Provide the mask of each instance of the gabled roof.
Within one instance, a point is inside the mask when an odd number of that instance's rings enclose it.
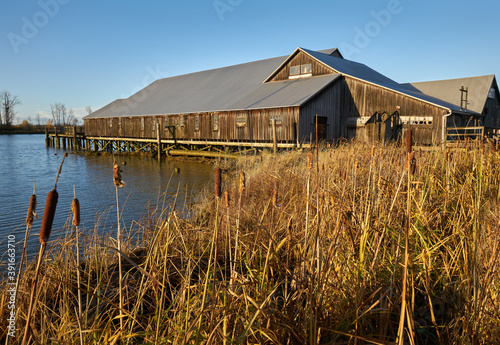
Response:
[[[317,51],[310,50],[299,47],[275,70],[266,78],[265,82],[269,82],[297,53],[301,51],[307,54],[321,63],[325,66],[331,69],[332,73],[351,77],[371,83],[422,101],[455,111],[460,111],[460,107],[440,99],[426,94],[414,89],[409,89],[365,65],[360,63],[333,56]]]
[[[287,56],[279,57],[199,72],[169,78],[159,79],[137,93],[126,99],[119,99],[85,117],[85,119],[118,117],[123,116],[161,115],[224,111],[293,106],[300,106],[339,76],[331,75],[320,77],[285,81],[269,85],[261,82],[287,58]]]
[[[301,106],[342,75],[359,79],[402,94],[454,111],[460,111],[460,107],[455,103],[431,96],[410,85],[404,86],[366,66],[366,65],[338,57],[336,48],[319,52],[301,48],[297,48],[290,56],[285,56],[199,72],[157,80],[140,91],[126,99],[118,99],[87,116],[83,119],[151,115],[162,115],[241,110],[295,106]],[[331,74],[326,75],[272,82],[267,82],[300,50],[331,70]],[[470,106],[470,111],[476,108]]]
[[[407,89],[427,94],[449,102],[460,108],[461,98],[461,86],[468,87],[468,110],[469,110],[479,113],[483,112],[489,92],[492,87],[496,77],[492,75],[483,76],[435,81],[401,84]]]

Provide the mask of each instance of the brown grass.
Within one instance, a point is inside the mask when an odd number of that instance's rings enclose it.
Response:
[[[183,219],[171,208],[156,211],[155,222],[145,222],[140,230],[142,242],[137,247],[125,239],[121,251],[126,293],[124,326],[121,330],[117,317],[119,308],[118,257],[115,247],[106,237],[85,231],[81,239],[82,254],[81,261],[83,304],[81,332],[75,307],[78,302],[73,238],[67,237],[52,244],[36,293],[41,298],[34,311],[33,340],[42,343],[77,343],[82,333],[85,344],[111,343],[119,338],[129,343],[218,344],[351,344],[359,343],[387,344],[396,342],[401,314],[405,321],[399,334],[403,342],[423,344],[444,343],[488,344],[500,342],[500,207],[500,154],[486,147],[483,155],[479,144],[469,142],[467,150],[456,149],[449,153],[436,148],[424,148],[418,155],[418,163],[413,176],[403,169],[407,155],[405,147],[376,145],[372,153],[372,145],[356,143],[320,151],[315,163],[317,169],[308,169],[308,154],[295,152],[242,159],[225,168],[224,189],[239,198],[220,214],[221,199],[213,197],[213,186],[198,206],[196,220]],[[33,272],[33,262],[20,285],[20,294],[27,297]],[[26,310],[26,298],[19,298],[18,311]],[[303,240],[307,220],[310,231],[308,244]],[[240,174],[245,173],[245,189],[241,191]],[[25,322],[20,311],[19,328]],[[308,180],[310,184],[309,197],[306,189]]]

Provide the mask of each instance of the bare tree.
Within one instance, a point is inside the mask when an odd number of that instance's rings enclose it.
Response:
[[[93,111],[90,105],[87,105],[89,106],[85,106],[87,107],[85,108],[88,114],[91,114]]]
[[[15,110],[15,106],[21,104],[20,99],[16,96],[12,95],[9,91],[2,91],[0,94],[0,107],[3,114],[4,122],[5,125],[10,126],[14,121],[16,113]]]
[[[35,120],[36,118],[36,124],[37,126],[41,126],[41,117],[39,113],[37,113]]]

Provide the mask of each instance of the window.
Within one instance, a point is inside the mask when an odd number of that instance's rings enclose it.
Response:
[[[152,120],[152,130],[154,133],[156,129],[155,122],[156,122],[154,118]]]
[[[113,127],[113,119],[110,119],[109,122],[109,126],[110,128]]]
[[[195,131],[198,131],[200,128],[200,117],[201,116],[197,115],[195,117]]]
[[[495,93],[496,93],[494,88],[491,88],[489,92],[489,93],[488,97],[492,99],[495,99]]]
[[[303,65],[291,66],[290,69],[289,74],[289,78],[293,79],[296,78],[307,77],[312,76],[312,65],[310,64],[305,64]]]
[[[168,131],[169,123],[169,121],[167,117],[165,118],[164,119],[164,130],[167,131]]]
[[[236,119],[236,127],[243,127],[247,125],[247,116],[245,115],[241,116],[237,116]]]
[[[293,66],[291,67],[290,68],[290,76],[299,75],[300,75],[301,71],[301,66]]]
[[[185,125],[185,120],[184,116],[180,116],[180,122],[179,126],[182,127],[186,126]]]
[[[273,120],[276,120],[276,125],[278,125],[282,124],[282,116],[280,115],[274,115],[270,117],[270,125],[272,125]]]
[[[141,118],[141,131],[144,131],[144,118]]]
[[[212,126],[214,131],[218,131],[219,129],[219,115],[213,115],[213,121]]]

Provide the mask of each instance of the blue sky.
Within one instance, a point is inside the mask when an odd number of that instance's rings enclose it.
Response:
[[[74,109],[79,117],[86,115],[85,107],[89,105],[95,110],[118,98],[127,97],[156,79],[290,54],[298,47],[316,50],[338,47],[346,58],[360,62],[399,82],[434,80],[492,74],[500,75],[500,2],[488,0],[467,1],[389,0],[356,1],[332,0],[297,1],[225,0],[147,1],[117,0],[3,0],[0,5],[0,91],[6,90],[19,97],[22,103],[17,109],[18,119],[35,118],[37,113],[49,116],[51,103],[61,102]]]

